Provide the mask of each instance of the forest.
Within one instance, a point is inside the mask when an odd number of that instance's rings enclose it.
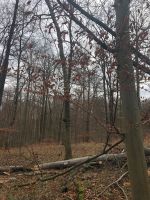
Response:
[[[0,200],[150,200],[150,16],[150,0],[19,0],[0,0]]]

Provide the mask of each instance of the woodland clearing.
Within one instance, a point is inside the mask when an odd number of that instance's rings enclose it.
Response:
[[[126,199],[125,193],[130,197],[130,183],[128,178],[127,169],[125,163],[120,163],[114,164],[106,161],[106,162],[93,166],[87,164],[78,169],[78,168],[64,175],[48,181],[37,181],[39,176],[43,178],[56,175],[66,170],[67,169],[59,170],[46,170],[36,171],[36,173],[30,172],[19,172],[13,173],[5,172],[0,175],[0,186],[1,190],[0,199],[5,200],[47,200],[51,199],[52,200],[80,200],[84,199],[91,200],[91,199],[96,200],[101,199],[103,200]],[[1,166],[22,165],[28,168],[42,163],[63,160],[64,154],[64,149],[62,145],[51,144],[47,143],[43,143],[39,144],[36,144],[24,147],[20,149],[16,148],[2,149],[0,151],[0,156]],[[88,143],[81,143],[72,145],[73,151],[73,157],[79,157],[98,154],[103,149],[103,144],[92,142]],[[119,147],[115,147],[110,153],[119,153],[123,148],[122,143]],[[146,140],[146,146],[150,148],[150,143],[147,137]],[[119,179],[123,174],[123,177],[118,182],[114,182]],[[25,186],[23,185],[26,183],[32,183]],[[147,172],[150,172],[149,168]]]

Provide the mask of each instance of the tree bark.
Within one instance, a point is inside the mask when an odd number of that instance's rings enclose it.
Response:
[[[134,200],[150,200],[150,195],[148,179],[147,170],[142,139],[142,132],[140,118],[139,108],[138,103],[135,86],[134,74],[133,65],[131,59],[130,39],[129,36],[129,8],[130,0],[115,0],[116,20],[116,31],[117,35],[116,42],[117,47],[116,49],[117,53],[116,53],[118,65],[118,77],[120,85],[120,90],[123,110],[125,118],[126,128],[126,140],[125,142],[127,151],[128,165],[129,173],[131,181],[132,189],[132,195]]]

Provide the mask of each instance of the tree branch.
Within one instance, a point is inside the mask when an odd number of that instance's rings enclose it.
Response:
[[[69,3],[73,6],[85,16],[89,19],[96,23],[98,25],[105,29],[105,30],[113,36],[116,37],[116,33],[104,23],[98,19],[96,18],[92,15],[87,12],[83,9],[82,8],[82,7],[77,4],[72,0],[67,0],[68,4]],[[145,55],[144,55],[135,48],[132,46],[130,46],[131,49],[133,53],[137,55],[142,61],[149,65],[150,65],[150,59]],[[146,73],[150,74],[150,69],[146,67],[142,67],[144,66],[140,67],[139,65],[139,69],[140,69]],[[60,5],[60,0],[58,0],[58,1]],[[62,3],[61,4],[62,6]]]

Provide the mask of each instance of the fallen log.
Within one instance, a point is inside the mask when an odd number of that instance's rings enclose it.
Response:
[[[33,169],[22,166],[3,166],[1,167],[0,168],[0,174],[3,174],[5,172],[11,173],[18,172],[29,172],[33,171]]]
[[[57,161],[55,162],[45,163],[33,166],[33,168],[29,168],[22,166],[4,166],[0,167],[0,174],[2,174],[6,172],[10,173],[19,172],[30,172],[40,170],[57,169],[63,169],[71,167],[77,164],[81,163],[85,161],[87,161],[93,157],[95,156],[85,156],[85,157],[69,159],[70,160]],[[112,162],[126,161],[127,158],[126,153],[120,153],[118,154],[105,154],[98,157],[93,161],[92,160],[92,164],[97,164],[101,165],[104,161],[110,162],[114,161]],[[146,155],[148,163],[150,163],[150,159],[148,159],[148,158],[150,155],[150,148],[145,148],[145,155]]]
[[[84,162],[92,158],[94,156],[87,156],[85,157],[77,158],[66,160],[53,162],[41,164],[37,166],[35,166],[35,169],[39,169],[43,170],[50,169],[62,169],[66,168],[71,167],[79,163]],[[106,154],[99,157],[93,161],[91,162],[96,163],[100,163],[104,161],[122,160],[126,160],[126,155],[125,153],[122,153],[118,154]]]
[[[37,166],[35,166],[35,169],[45,170],[48,169],[62,169],[66,168],[71,167],[82,162],[84,162],[90,159],[95,156],[87,156],[85,157],[77,158],[66,160],[53,162],[41,164]],[[118,154],[105,154],[100,156],[93,161],[92,162],[98,163],[100,164],[105,161],[109,161],[107,162],[113,161],[117,162],[118,161],[122,161],[127,159],[127,157],[126,153],[120,153]],[[150,150],[149,148],[145,148],[145,156],[150,156]]]

